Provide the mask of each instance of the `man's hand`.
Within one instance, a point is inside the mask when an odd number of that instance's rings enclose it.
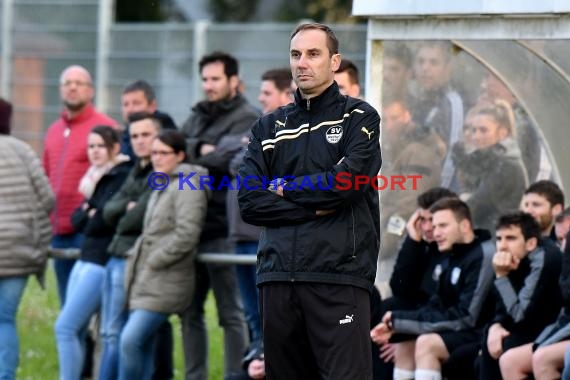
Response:
[[[495,323],[489,328],[488,333],[487,342],[487,346],[490,356],[497,361],[503,352],[503,339],[511,334],[510,332],[503,327],[500,323]]]
[[[383,362],[387,363],[394,362],[395,358],[396,344],[389,343],[385,343],[380,346],[380,353],[379,357],[381,358]]]
[[[135,207],[137,203],[135,201],[132,201],[128,202],[128,203],[126,207],[127,212],[128,211]]]
[[[520,260],[509,252],[503,251],[497,251],[493,257],[492,264],[497,278],[503,277],[508,275],[512,270],[516,270],[519,266]]]
[[[208,144],[205,143],[200,146],[200,156],[203,156],[208,154],[216,150],[216,145]]]
[[[420,225],[421,224],[420,211],[418,208],[412,215],[408,221],[406,228],[409,237],[413,240],[419,243],[422,239],[422,235]]]
[[[248,367],[248,376],[253,379],[263,379],[265,376],[265,368],[264,361],[259,359],[255,359],[250,362],[250,363]]]
[[[387,344],[393,333],[392,329],[391,310],[385,313],[382,319],[382,322],[377,325],[372,329],[370,333],[372,341],[379,345]]]

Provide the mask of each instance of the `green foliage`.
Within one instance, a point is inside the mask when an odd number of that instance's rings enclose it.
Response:
[[[244,22],[249,20],[255,13],[256,7],[257,9],[258,0],[211,0],[209,3],[209,7],[215,21],[220,22]]]
[[[116,22],[151,22],[164,21],[165,17],[163,14],[161,7],[161,0],[116,0]]]
[[[19,310],[17,321],[20,340],[20,366],[17,373],[17,380],[41,380],[58,378],[58,359],[54,331],[54,326],[59,310],[59,304],[53,271],[49,269],[46,276],[46,289],[42,291],[34,277],[30,278]],[[213,297],[210,293],[206,305],[206,319],[209,338],[209,365],[210,379],[223,379],[223,334],[219,326]],[[175,379],[184,379],[184,361],[179,319],[175,316],[171,316],[174,339],[174,351]]]
[[[296,22],[302,19],[311,19],[319,22],[328,23],[348,23],[357,21],[351,17],[352,5],[352,0],[283,0],[280,8],[275,17],[275,21],[290,22]]]

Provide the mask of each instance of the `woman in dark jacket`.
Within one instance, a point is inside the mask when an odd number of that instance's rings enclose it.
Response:
[[[453,150],[454,161],[460,183],[460,198],[467,203],[471,211],[474,225],[478,228],[493,230],[498,216],[510,210],[518,209],[523,193],[528,184],[527,175],[515,137],[515,129],[513,112],[509,104],[503,101],[497,101],[493,104],[477,108],[475,115],[471,118],[470,133],[470,140],[475,150],[469,153],[462,149],[462,145],[456,145]]]
[[[61,380],[77,380],[81,378],[84,356],[83,341],[90,318],[97,312],[101,303],[102,285],[106,262],[108,259],[107,248],[114,234],[114,229],[103,222],[102,209],[107,200],[118,190],[127,176],[130,168],[127,157],[120,155],[119,135],[116,130],[108,126],[96,126],[88,136],[88,155],[91,166],[80,182],[79,189],[86,197],[86,201],[72,214],[72,223],[77,230],[83,232],[85,238],[81,248],[80,259],[76,263],[71,273],[65,302],[55,325]]]

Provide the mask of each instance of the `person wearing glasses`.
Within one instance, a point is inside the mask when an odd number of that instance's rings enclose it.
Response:
[[[180,314],[189,307],[192,301],[195,287],[195,262],[199,240],[205,220],[208,200],[208,188],[200,185],[200,178],[208,174],[204,167],[187,164],[186,141],[184,134],[173,130],[164,130],[152,141],[151,161],[155,170],[169,176],[170,181],[167,187],[160,191],[153,191],[147,204],[143,223],[144,229],[129,252],[125,274],[126,298],[129,315],[120,339],[119,379],[128,380],[151,379],[155,341],[157,331],[170,315],[175,313]],[[196,173],[190,180],[195,188],[179,188],[179,173]]]
[[[71,222],[71,216],[75,209],[83,203],[84,195],[79,192],[78,188],[80,180],[86,172],[90,164],[87,155],[87,138],[92,128],[98,125],[108,125],[116,127],[118,123],[109,117],[96,111],[92,103],[94,95],[93,81],[89,72],[82,66],[75,65],[65,68],[60,77],[60,95],[63,105],[63,109],[59,118],[47,130],[44,143],[43,164],[56,198],[56,203],[51,215],[53,230],[52,247],[57,248],[81,248],[81,235],[75,230]],[[54,258],[54,267],[61,306],[65,303],[67,285],[71,271],[76,261],[64,258]]]

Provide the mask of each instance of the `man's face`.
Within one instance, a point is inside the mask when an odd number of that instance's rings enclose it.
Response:
[[[291,103],[291,92],[289,89],[284,91],[279,90],[275,85],[275,82],[271,80],[263,80],[260,89],[260,93],[258,99],[262,107],[262,111],[264,114],[269,113],[281,106],[284,106]]]
[[[392,102],[382,109],[382,121],[383,133],[386,133],[387,140],[391,141],[395,141],[405,133],[408,131],[411,121],[411,113],[399,102]]]
[[[152,114],[157,110],[157,106],[155,101],[151,102],[148,101],[143,91],[141,90],[136,90],[128,93],[124,93],[121,98],[121,105],[122,117],[124,122],[128,122],[129,115],[140,112],[144,112]]]
[[[158,133],[158,131],[152,120],[148,119],[143,119],[130,124],[129,129],[130,138],[134,153],[139,159],[149,159],[151,155],[152,143]]]
[[[524,195],[521,204],[521,210],[532,215],[539,225],[543,235],[550,233],[550,229],[553,223],[555,216],[559,212],[558,207],[553,208],[549,201],[542,195],[534,193],[529,193]]]
[[[514,226],[502,227],[496,231],[496,250],[510,253],[513,257],[517,257],[518,259],[522,259],[528,255],[536,246],[536,239],[532,238],[527,241],[524,236],[520,227],[521,226]]]
[[[202,87],[207,100],[213,102],[221,101],[231,99],[236,96],[239,83],[237,76],[227,77],[224,71],[224,64],[221,62],[213,62],[204,66],[201,71],[202,83]]]
[[[444,87],[449,83],[451,74],[451,63],[446,61],[444,54],[439,47],[431,46],[422,46],[415,57],[414,66],[414,72],[417,81],[423,91],[434,91]]]
[[[347,72],[343,72],[334,74],[334,79],[337,83],[339,87],[339,90],[341,94],[350,96],[358,98],[360,95],[360,87],[357,83],[352,83],[350,76]]]
[[[480,88],[480,94],[477,101],[484,102],[493,102],[498,99],[501,99],[506,101],[512,105],[517,101],[514,96],[506,86],[505,84],[498,79],[495,75],[488,73],[482,82]]]
[[[425,209],[419,208],[420,225],[420,229],[422,234],[422,239],[427,242],[430,243],[434,241],[433,230],[434,230],[433,225],[433,217],[429,209]]]
[[[400,61],[394,58],[390,57],[385,57],[383,64],[383,87],[390,91],[397,93],[405,92],[406,87],[407,89],[408,82],[411,76],[411,71]]]
[[[73,112],[81,110],[92,101],[94,94],[91,78],[88,72],[76,65],[65,70],[62,74],[60,80],[60,97],[66,109]]]
[[[312,97],[321,94],[325,89],[331,85],[334,79],[334,73],[338,68],[340,64],[340,54],[331,55],[327,46],[327,40],[325,31],[308,29],[298,32],[292,39],[290,43],[290,64],[293,78],[299,89],[306,97]]]
[[[464,233],[466,228],[465,223],[468,224],[467,220],[460,222],[457,221],[452,211],[450,210],[442,210],[434,212],[433,216],[433,235],[438,247],[439,251],[442,252],[451,250],[454,244],[464,242]]]

